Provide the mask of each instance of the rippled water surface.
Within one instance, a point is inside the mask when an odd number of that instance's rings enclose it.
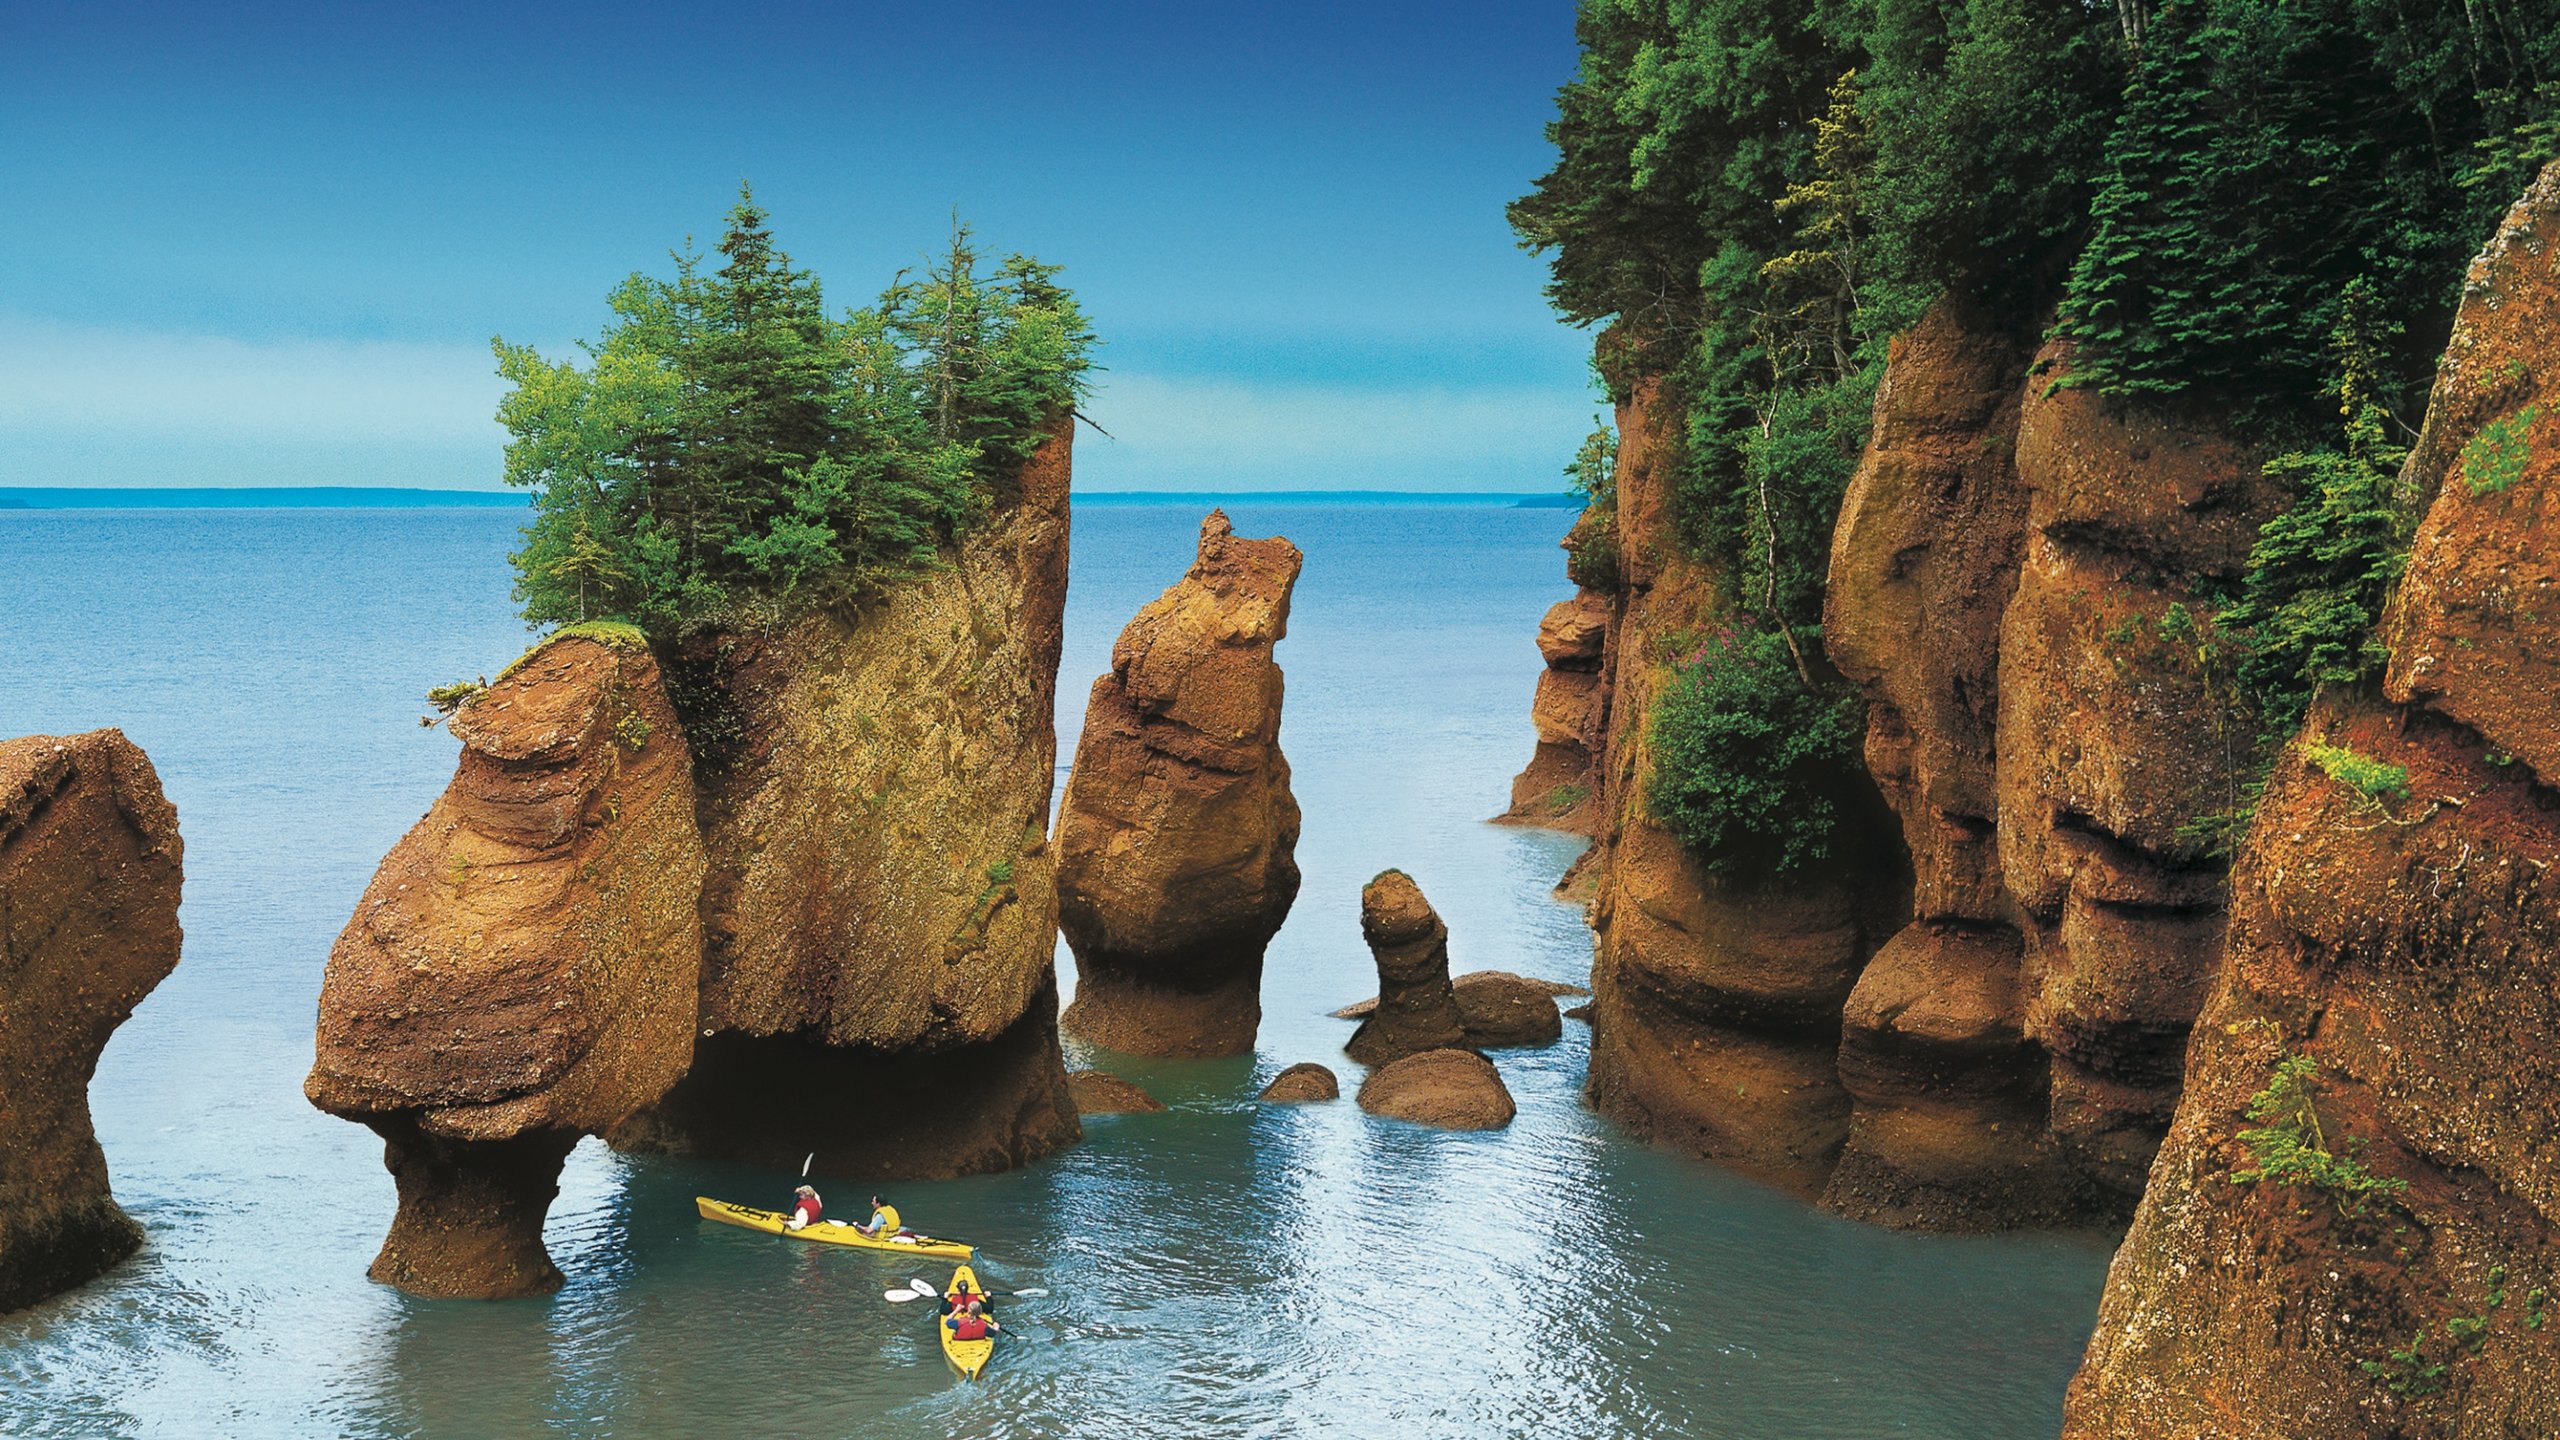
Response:
[[[1081,1147],[1021,1173],[892,1188],[912,1224],[979,1242],[990,1281],[1054,1292],[1018,1303],[985,1384],[954,1383],[920,1307],[884,1304],[885,1284],[932,1271],[699,1222],[695,1192],[777,1204],[791,1176],[582,1148],[571,1158],[546,1239],[570,1283],[547,1301],[420,1303],[363,1279],[394,1204],[376,1141],[300,1099],[325,954],[376,861],[450,777],[453,742],[415,723],[427,685],[497,669],[525,643],[506,600],[512,513],[462,510],[0,512],[0,736],[119,725],[150,752],[179,811],[186,844],[185,961],[109,1046],[92,1097],[119,1197],[150,1233],[144,1253],[95,1285],[0,1323],[0,1435],[881,1435],[885,1436],[1690,1435],[1776,1440],[2048,1437],[2092,1318],[2106,1253],[2086,1238],[1911,1238],[1844,1223],[1719,1170],[1632,1144],[1578,1103],[1588,1037],[1496,1056],[1521,1110],[1507,1131],[1455,1136],[1366,1119],[1351,1104],[1258,1108],[1257,1085],[1289,1062],[1320,1059],[1356,1083],[1330,1010],[1375,988],[1356,922],[1359,885],[1390,864],[1412,872],[1449,923],[1455,965],[1584,979],[1588,933],[1547,891],[1577,842],[1488,824],[1529,750],[1537,617],[1567,591],[1555,542],[1568,513],[1477,505],[1237,503],[1244,533],[1286,533],[1308,553],[1288,641],[1285,745],[1305,812],[1302,897],[1270,953],[1260,1053],[1248,1062],[1157,1062],[1079,1055],[1148,1085],[1171,1113],[1095,1119]],[[1196,508],[1096,504],[1078,508],[1060,720],[1063,759],[1118,627],[1188,564]],[[818,1158],[816,1179],[843,1210],[873,1185]]]

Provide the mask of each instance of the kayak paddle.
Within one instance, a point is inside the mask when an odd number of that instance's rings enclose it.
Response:
[[[945,1292],[921,1279],[912,1281],[909,1289],[884,1291],[884,1298],[891,1303],[903,1303],[914,1300],[943,1298]],[[1028,1288],[1009,1291],[979,1291],[974,1293],[991,1298],[1000,1297],[1039,1298],[1051,1293],[1047,1288]]]

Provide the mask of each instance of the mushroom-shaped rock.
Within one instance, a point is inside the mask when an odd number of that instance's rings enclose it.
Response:
[[[1115,644],[1111,672],[1095,682],[1058,826],[1060,923],[1076,956],[1079,983],[1062,1023],[1091,1042],[1126,1053],[1192,1057],[1248,1053],[1260,1019],[1259,986],[1265,948],[1295,900],[1300,878],[1292,856],[1301,820],[1278,743],[1284,684],[1272,648],[1283,637],[1301,553],[1285,539],[1236,538],[1224,513],[1213,511],[1203,523],[1196,560],[1182,579],[1138,612]]]
[[[1305,1062],[1287,1067],[1260,1092],[1258,1100],[1275,1103],[1301,1103],[1335,1100],[1340,1094],[1338,1079],[1331,1069],[1319,1063]]]
[[[449,788],[385,859],[332,952],[322,987],[315,1064],[304,1088],[314,1105],[380,1132],[399,1193],[399,1213],[370,1274],[416,1294],[498,1299],[545,1292],[561,1283],[539,1233],[563,1160],[580,1135],[601,1133],[659,1097],[685,1072],[692,1055],[700,950],[696,903],[704,867],[687,746],[649,653],[641,646],[573,636],[545,643],[449,722],[464,748]]]
[[[1516,1116],[1516,1106],[1493,1063],[1475,1052],[1457,1049],[1433,1049],[1402,1057],[1372,1072],[1362,1083],[1356,1099],[1365,1112],[1445,1129],[1492,1129],[1508,1125]]]
[[[1551,984],[1502,971],[1479,971],[1455,978],[1452,985],[1468,1045],[1493,1048],[1543,1046],[1561,1038],[1562,1021]]]
[[[144,753],[116,730],[101,730],[69,738],[35,737],[0,742],[0,1313],[34,1303],[100,1275],[139,1246],[142,1231],[116,1206],[88,1107],[88,1084],[107,1039],[178,961],[182,849],[175,816]]]
[[[1377,1065],[1417,1052],[1461,1045],[1465,1040],[1465,1026],[1449,976],[1446,928],[1411,878],[1396,869],[1379,874],[1363,889],[1362,928],[1378,969],[1380,990],[1376,1005],[1345,1047],[1347,1053],[1364,1064]]]

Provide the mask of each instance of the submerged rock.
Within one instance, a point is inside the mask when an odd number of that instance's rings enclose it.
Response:
[[[1262,1101],[1276,1103],[1300,1103],[1329,1101],[1339,1098],[1339,1080],[1331,1069],[1319,1063],[1303,1062],[1284,1068],[1256,1097]]]
[[[175,814],[146,755],[116,730],[101,730],[71,737],[32,737],[0,742],[0,1313],[32,1304],[99,1276],[139,1246],[143,1232],[116,1204],[89,1112],[88,1085],[108,1038],[179,961],[182,848]]]
[[[1507,1126],[1516,1117],[1516,1105],[1493,1063],[1471,1050],[1435,1049],[1403,1056],[1371,1072],[1360,1087],[1356,1102],[1366,1112],[1445,1129],[1489,1129]]]
[[[453,782],[384,861],[331,954],[321,993],[315,1063],[304,1089],[314,1104],[382,1134],[401,1209],[371,1272],[375,1278],[430,1297],[500,1298],[546,1292],[562,1281],[540,1240],[561,1163],[580,1135],[604,1133],[668,1091],[692,1059],[700,946],[695,904],[704,868],[687,743],[647,650],[566,637],[543,644],[449,722],[464,747]]]
[[[1540,1046],[1555,1042],[1562,1034],[1561,1018],[1554,997],[1559,993],[1575,993],[1575,987],[1555,988],[1555,984],[1500,971],[1478,971],[1454,978],[1451,988],[1461,1016],[1465,1042],[1473,1047],[1496,1048]]]
[[[1381,990],[1376,1005],[1345,1046],[1346,1053],[1363,1064],[1380,1065],[1404,1055],[1463,1044],[1466,1030],[1449,975],[1446,928],[1409,875],[1390,869],[1375,877],[1363,890],[1362,927],[1377,966]]]
[[[1166,1106],[1133,1081],[1101,1071],[1082,1070],[1068,1072],[1067,1080],[1079,1114],[1159,1113],[1167,1110]]]
[[[1236,538],[1224,512],[1212,511],[1202,525],[1197,558],[1181,580],[1136,613],[1114,647],[1111,672],[1095,682],[1058,826],[1060,923],[1078,961],[1077,995],[1062,1019],[1067,1028],[1100,1046],[1161,1057],[1250,1053],[1260,1018],[1259,986],[1265,947],[1287,915],[1300,884],[1293,853],[1301,822],[1279,741],[1284,683],[1272,650],[1284,634],[1301,555],[1287,540]]]

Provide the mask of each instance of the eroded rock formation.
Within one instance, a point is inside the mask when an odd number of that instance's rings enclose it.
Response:
[[[1403,1055],[1371,1072],[1358,1090],[1357,1103],[1366,1112],[1438,1128],[1461,1130],[1493,1129],[1508,1125],[1516,1117],[1516,1105],[1493,1063],[1471,1050],[1443,1048]]]
[[[1056,1035],[1054,867],[1045,835],[1055,756],[1052,702],[1066,579],[1069,439],[1063,424],[947,564],[844,613],[818,613],[771,633],[695,635],[671,658],[571,635],[546,644],[453,717],[465,750],[452,787],[382,866],[330,960],[310,1098],[384,1134],[402,1205],[374,1275],[427,1295],[535,1293],[559,1282],[538,1237],[561,1161],[578,1137],[791,1166],[814,1149],[839,1173],[936,1177],[1022,1164],[1081,1134]]]
[[[1606,648],[1612,614],[1610,595],[1584,587],[1575,596],[1550,607],[1536,637],[1547,668],[1540,674],[1531,709],[1538,742],[1530,763],[1513,782],[1511,807],[1502,818],[1589,834],[1599,814],[1600,778],[1596,763],[1605,746],[1609,680]],[[1593,540],[1586,532],[1567,538],[1568,548]]]
[[[1375,877],[1362,891],[1362,930],[1377,966],[1381,990],[1375,1005],[1345,1046],[1346,1053],[1363,1064],[1380,1065],[1405,1055],[1464,1044],[1464,1023],[1450,979],[1446,927],[1411,878],[1399,870],[1388,870]]]
[[[1224,512],[1213,511],[1203,523],[1196,560],[1181,580],[1139,611],[1115,643],[1111,672],[1095,681],[1057,830],[1059,921],[1076,956],[1079,980],[1063,1023],[1085,1040],[1131,1054],[1196,1057],[1249,1053],[1259,1024],[1262,955],[1296,897],[1300,877],[1292,857],[1301,821],[1279,744],[1283,682],[1272,648],[1285,635],[1291,593],[1303,558],[1287,540],[1237,538]]]
[[[670,675],[697,746],[697,785],[707,861],[699,1035],[693,1067],[665,1100],[613,1132],[615,1144],[783,1164],[816,1149],[839,1171],[918,1179],[1008,1168],[1057,1150],[1081,1134],[1056,1039],[1054,856],[1046,838],[1055,762],[1054,691],[1067,577],[1070,435],[1063,424],[943,569],[905,580],[847,614],[820,613],[775,636],[708,635],[689,642]],[[792,1096],[864,1097],[862,1104],[777,1105]]]
[[[2426,507],[2402,586],[2382,626],[2391,654],[2381,694],[2328,692],[2274,770],[2233,877],[2228,947],[2187,1061],[2185,1095],[2137,1216],[2112,1268],[2097,1331],[2069,1397],[2067,1436],[2269,1440],[2560,1435],[2560,1326],[2544,1323],[2560,1284],[2560,1047],[2560,1008],[2549,961],[2560,936],[2560,800],[2550,783],[2560,759],[2560,636],[2545,605],[2560,577],[2560,433],[2548,419],[2560,397],[2560,168],[2538,179],[2473,268],[2420,439],[2400,478],[2404,501]],[[2234,1182],[2254,1164],[2247,1109],[2288,1056],[2311,1060],[2316,1141],[2404,1191],[2357,1204],[2334,1188]],[[2271,1118],[2312,1135],[2300,1112]],[[2341,754],[2405,773],[2342,765]]]
[[[1471,1046],[1490,1048],[1540,1046],[1552,1043],[1561,1037],[1562,1022],[1555,998],[1560,990],[1552,984],[1501,971],[1479,971],[1456,977],[1450,984],[1461,1018],[1465,1042]]]
[[[1646,381],[1619,405],[1614,495],[1606,513],[1588,513],[1568,538],[1575,572],[1589,581],[1572,615],[1605,608],[1587,735],[1595,736],[1589,819],[1596,843],[1569,883],[1589,897],[1596,938],[1590,1095],[1593,1105],[1640,1132],[1704,1155],[1728,1159],[1800,1188],[1818,1187],[1847,1135],[1850,1104],[1836,1068],[1842,1008],[1871,952],[1903,919],[1905,877],[1881,805],[1846,816],[1830,865],[1772,883],[1728,883],[1712,876],[1646,812],[1641,794],[1650,771],[1644,720],[1651,698],[1674,672],[1680,649],[1674,637],[1699,634],[1728,615],[1714,575],[1676,543],[1671,503],[1678,410],[1657,382]],[[1548,625],[1553,641],[1543,696],[1557,685],[1559,654],[1578,664],[1592,651],[1582,619]],[[1536,763],[1514,798],[1547,783]],[[1541,757],[1552,765],[1549,729],[1541,723]]]
[[[330,957],[321,996],[315,1063],[305,1089],[313,1104],[380,1132],[399,1193],[399,1211],[371,1275],[429,1296],[496,1298],[546,1292],[562,1281],[540,1240],[562,1161],[581,1135],[605,1133],[673,1086],[692,1060],[701,941],[695,906],[704,869],[687,742],[647,650],[566,637],[541,646],[449,722],[463,749],[453,782],[380,866]]]
[[[180,959],[178,913],[183,853],[176,816],[147,757],[118,731],[102,730],[71,737],[31,737],[0,742],[0,1313],[20,1308],[95,1278],[140,1246],[143,1232],[117,1205],[88,1108],[88,1086],[107,1040]]]

